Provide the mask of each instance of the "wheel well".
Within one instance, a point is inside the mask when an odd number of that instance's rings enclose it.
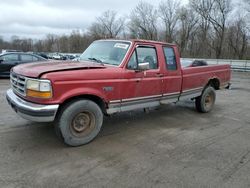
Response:
[[[78,100],[85,99],[91,100],[92,101],[96,103],[101,109],[104,114],[107,114],[106,109],[106,104],[100,97],[93,95],[79,95],[81,96],[76,96],[68,99],[63,102],[60,106],[58,111],[59,111],[64,107],[67,105],[69,105],[69,104],[74,102]]]
[[[219,90],[220,88],[220,83],[219,79],[215,78],[211,79],[210,79],[207,85],[208,85],[212,86],[215,90]]]

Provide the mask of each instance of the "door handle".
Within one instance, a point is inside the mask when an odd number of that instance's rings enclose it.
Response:
[[[156,73],[156,76],[159,77],[163,77],[165,75],[161,73]]]

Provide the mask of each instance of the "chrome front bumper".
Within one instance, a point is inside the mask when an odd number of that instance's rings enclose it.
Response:
[[[24,100],[17,96],[12,90],[13,89],[9,89],[6,94],[6,97],[9,104],[17,114],[18,114],[25,119],[37,122],[50,122],[54,121],[56,114],[57,111],[59,107],[59,105],[44,105],[32,103]]]

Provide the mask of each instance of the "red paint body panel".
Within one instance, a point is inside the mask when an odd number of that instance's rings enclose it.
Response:
[[[184,68],[182,72],[183,72],[183,81],[182,90],[188,90],[193,88],[204,87],[204,84],[208,83],[209,80],[213,78],[217,78],[220,82],[220,85],[225,85],[223,84],[229,83],[231,76],[231,70],[230,65],[210,65],[208,66],[192,67]]]
[[[174,49],[176,57],[177,69],[176,71],[168,71],[165,65],[165,60],[166,62],[164,55],[164,51],[163,53],[162,47],[160,53],[157,55],[160,56],[162,59],[162,64],[164,65],[164,69],[163,71],[164,75],[163,79],[163,93],[176,93],[181,92],[182,88],[182,71],[180,63],[180,56],[178,51],[177,46],[172,46]]]
[[[100,68],[104,67],[99,64],[91,62],[77,63],[79,62],[66,61],[60,62],[62,61],[45,61],[47,62],[33,63],[24,64],[14,67],[14,72],[18,74],[25,75],[35,78],[40,77],[40,75],[44,73],[49,72],[61,71],[71,69],[77,69],[86,68],[84,69],[93,68]]]
[[[44,104],[61,104],[66,100],[76,96],[87,95],[94,95],[104,100],[107,104],[111,101],[119,101],[126,99],[151,96],[176,93],[180,93],[183,91],[201,87],[205,87],[209,80],[213,78],[218,78],[221,84],[229,83],[231,75],[229,65],[213,65],[209,66],[193,67],[182,69],[180,63],[180,59],[178,50],[176,45],[151,41],[135,40],[131,40],[132,45],[124,60],[119,67],[109,66],[103,66],[97,63],[87,62],[77,63],[71,62],[55,62],[28,64],[18,66],[13,69],[15,73],[29,77],[48,79],[51,81],[53,90],[53,97],[50,99],[40,99],[28,97],[25,97],[26,100],[37,103]],[[153,46],[157,51],[158,61],[159,65],[158,69],[142,71],[140,72],[132,70],[128,70],[126,66],[136,46],[141,44]],[[169,46],[174,48],[177,65],[177,70],[173,71],[166,70],[166,62],[163,50],[163,46]]]

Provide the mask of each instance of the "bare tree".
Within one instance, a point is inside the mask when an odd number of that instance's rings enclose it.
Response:
[[[179,45],[181,53],[182,55],[186,50],[187,46],[190,39],[191,34],[196,30],[196,25],[198,21],[198,20],[196,17],[196,16],[191,9],[182,7],[180,11],[179,18],[181,23],[180,24],[180,28],[178,32],[178,37],[177,44]]]
[[[209,36],[211,37],[210,40],[213,40],[212,45],[211,47],[215,50],[216,58],[220,58],[222,54],[223,42],[224,42],[226,27],[226,23],[230,13],[232,9],[231,4],[231,0],[204,0],[200,1],[196,0],[192,0],[191,3],[192,6],[198,14],[202,17],[203,21],[203,28],[206,34],[209,28],[209,23],[212,24],[213,30],[213,34]]]
[[[250,0],[244,0],[245,4],[242,6],[244,6],[246,11],[247,11],[247,14],[245,16],[249,18],[250,14]],[[250,33],[250,20],[248,19],[247,18],[246,23],[249,31]]]
[[[173,42],[174,40],[174,36],[177,23],[179,17],[178,17],[180,6],[180,2],[177,0],[168,0],[164,1],[161,1],[159,5],[159,9],[160,17],[162,20],[165,26],[165,40],[168,42]]]
[[[103,28],[100,24],[94,23],[90,26],[89,31],[90,32],[88,32],[90,36],[93,36],[91,37],[95,40],[99,39],[106,38],[106,34],[104,29],[103,31]]]
[[[133,37],[138,38],[153,40],[157,40],[157,18],[158,20],[157,10],[154,9],[153,5],[150,4],[146,2],[140,2],[136,7],[131,13],[130,18],[131,19],[129,29],[130,27],[130,31]]]
[[[248,0],[244,0],[244,3],[245,1],[247,11],[250,12],[250,1]]]
[[[231,47],[234,53],[234,57],[236,57],[239,59],[243,59],[244,56],[246,52],[248,44],[247,33],[247,27],[245,21],[242,19],[244,18],[240,18],[234,22],[228,29],[228,41],[229,47]]]
[[[44,46],[44,41],[40,39],[41,40],[38,40],[34,43],[33,50],[39,52],[44,52],[45,51]]]
[[[0,54],[3,48],[4,50],[5,46],[5,41],[4,41],[2,36],[0,36]]]
[[[117,14],[115,11],[107,10],[109,11],[105,11],[100,17],[97,17],[97,20],[91,25],[90,30],[89,28],[91,34],[96,38],[116,38],[121,32],[124,26],[124,19],[120,17],[121,18],[117,18]]]
[[[222,54],[222,51],[225,34],[226,28],[226,22],[230,13],[232,9],[231,4],[231,0],[214,0],[214,5],[209,18],[210,21],[213,26],[215,33],[213,44],[213,48],[215,49],[216,54],[216,58],[220,58]]]
[[[198,41],[196,53],[197,56],[207,57],[210,55],[209,52],[208,47],[210,44],[209,40],[208,39],[210,29],[211,31],[210,14],[214,4],[214,0],[190,0],[190,5],[192,10],[193,10],[197,13],[198,19],[198,29],[196,35],[196,37]]]
[[[63,53],[68,52],[69,52],[70,47],[69,42],[70,44],[69,39],[70,38],[66,36],[66,35],[64,35],[60,37],[59,36],[58,41],[60,49],[60,52],[65,52]]]
[[[48,34],[46,37],[45,41],[44,42],[45,51],[50,52],[56,51],[55,50],[54,45],[56,41],[57,36],[53,34]]]

